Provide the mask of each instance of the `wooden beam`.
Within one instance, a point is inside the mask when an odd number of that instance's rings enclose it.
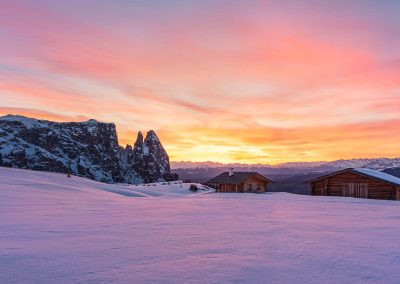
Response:
[[[325,178],[324,185],[324,192],[327,197],[328,195],[329,183],[327,178],[326,180]]]

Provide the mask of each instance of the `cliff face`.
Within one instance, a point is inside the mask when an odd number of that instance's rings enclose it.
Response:
[[[34,119],[18,116],[10,116],[0,117],[0,166],[4,166],[46,171],[65,172],[70,171],[74,174],[104,182],[126,182],[131,183],[152,182],[162,179],[164,175],[169,173],[169,158],[154,132],[150,131],[152,138],[148,138],[149,134],[143,142],[143,137],[140,132],[133,148],[129,145],[125,148],[119,146],[115,125],[111,123],[104,123],[93,120],[77,123],[61,123]],[[152,141],[148,146],[147,140]]]

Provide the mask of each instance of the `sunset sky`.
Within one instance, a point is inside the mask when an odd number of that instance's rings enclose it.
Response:
[[[58,121],[82,121],[90,118],[116,123],[121,144],[134,143],[137,131],[153,129],[157,132],[172,160],[210,161],[275,164],[292,161],[314,161],[364,157],[400,157],[400,1],[392,0],[322,1],[174,0],[100,1],[96,0],[42,1],[0,1],[0,115],[17,114]]]

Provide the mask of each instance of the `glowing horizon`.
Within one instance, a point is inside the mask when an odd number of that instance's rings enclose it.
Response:
[[[397,14],[400,4],[392,1],[320,1],[162,1],[124,1],[109,3],[94,1],[11,1],[3,3],[0,15],[0,115],[14,114],[59,121],[82,121],[91,118],[116,124],[121,145],[134,143],[137,131],[156,130],[172,161],[203,161],[275,164],[287,162],[388,157],[400,157],[400,19]]]

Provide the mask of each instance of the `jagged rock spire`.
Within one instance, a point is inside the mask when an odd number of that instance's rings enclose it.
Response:
[[[152,130],[151,130],[147,132],[146,139],[144,140],[150,141],[154,141],[160,143],[160,141],[156,133]]]
[[[139,131],[137,137],[135,144],[134,143],[134,148],[141,148],[143,145],[144,140],[143,135],[141,131]]]
[[[129,157],[124,168],[126,173],[125,175],[134,178],[138,176],[142,178],[144,182],[152,182],[163,179],[165,175],[170,173],[169,157],[162,145],[156,133],[152,130],[147,132],[145,139],[143,137],[143,133],[139,131],[133,148],[128,153],[124,154]]]
[[[158,176],[160,180],[165,174],[170,172],[169,157],[156,134],[153,130],[147,132],[146,137],[144,141],[144,160],[148,171],[150,176]]]

